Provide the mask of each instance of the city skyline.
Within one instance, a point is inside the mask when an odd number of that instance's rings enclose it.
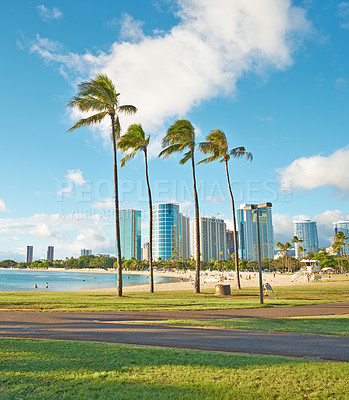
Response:
[[[236,204],[272,202],[275,242],[292,239],[293,220],[310,219],[317,223],[320,247],[329,247],[333,235],[332,222],[349,220],[348,200],[349,186],[348,112],[349,108],[349,56],[346,49],[349,33],[349,5],[345,2],[328,1],[324,4],[306,0],[270,0],[268,10],[255,0],[240,2],[167,2],[163,0],[148,3],[135,0],[124,4],[103,0],[99,8],[87,0],[81,10],[79,3],[45,4],[16,0],[3,6],[6,17],[0,28],[4,39],[0,45],[6,61],[0,67],[5,80],[1,94],[4,116],[0,164],[3,174],[0,196],[0,259],[25,260],[27,243],[35,245],[35,257],[45,257],[48,244],[54,246],[57,259],[79,254],[81,248],[92,248],[101,253],[115,254],[113,207],[112,153],[108,125],[74,134],[64,133],[80,115],[66,109],[66,104],[76,92],[76,85],[102,71],[112,78],[121,94],[122,103],[135,105],[139,111],[135,116],[121,120],[123,131],[132,123],[142,123],[145,132],[151,134],[149,170],[154,202],[179,202],[181,212],[193,218],[192,184],[189,166],[179,166],[177,156],[164,161],[157,158],[166,129],[178,118],[188,118],[195,127],[199,141],[204,141],[210,130],[218,128],[226,133],[230,147],[245,146],[254,156],[253,162],[232,159],[229,164]],[[232,217],[223,166],[217,162],[196,167],[201,216],[219,215],[231,231]],[[120,170],[120,208],[140,209],[144,218],[142,229],[143,242],[147,240],[148,217],[143,159],[138,155],[133,163]],[[202,156],[196,153],[197,162]]]

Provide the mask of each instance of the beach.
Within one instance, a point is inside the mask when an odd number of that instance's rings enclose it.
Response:
[[[174,270],[164,271],[154,270],[154,276],[165,276],[179,279],[175,282],[155,284],[155,290],[158,291],[193,290],[194,287],[195,271],[176,271]],[[237,286],[236,272],[205,271],[201,271],[200,282],[201,289],[214,289],[217,284],[231,285],[232,290]],[[292,276],[294,274],[268,273],[263,273],[263,283],[268,283],[273,287],[306,284],[310,284],[304,281],[304,277],[301,276],[293,282],[291,282]],[[252,272],[240,272],[240,283],[242,288],[247,287],[259,287],[259,274]],[[124,292],[136,292],[149,291],[149,284],[142,284],[144,285],[125,286],[123,289]],[[128,274],[141,275],[149,275],[149,271],[123,271]],[[92,291],[103,292],[108,292],[116,290],[114,289],[96,289]]]

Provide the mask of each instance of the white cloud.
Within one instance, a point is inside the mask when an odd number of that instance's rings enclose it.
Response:
[[[348,192],[349,188],[349,146],[338,150],[329,156],[317,155],[309,157],[302,157],[293,161],[289,166],[276,170],[280,175],[280,183],[281,187],[285,187],[291,183],[292,188],[301,190],[306,189],[314,189],[319,187],[330,186],[343,192]]]
[[[1,211],[4,212],[11,212],[6,208],[5,201],[2,199],[0,199],[0,213]]]
[[[37,8],[39,14],[43,21],[47,22],[51,20],[57,19],[61,19],[63,17],[63,13],[56,7],[54,7],[51,9],[50,9],[43,5],[38,5]]]
[[[206,196],[204,199],[204,201],[214,204],[219,204],[227,201],[226,197],[224,196]]]
[[[143,39],[144,36],[142,28],[143,22],[134,20],[133,17],[127,14],[124,14],[122,18],[121,27],[120,33],[123,40],[127,40],[131,42],[137,42]]]
[[[71,78],[83,72],[90,77],[101,71],[112,78],[122,95],[122,104],[134,104],[139,110],[136,116],[122,119],[123,126],[127,126],[131,122],[142,122],[145,129],[159,134],[163,124],[169,119],[185,116],[192,108],[197,106],[202,102],[222,95],[235,96],[237,80],[246,73],[255,72],[262,74],[271,69],[283,70],[292,64],[292,56],[300,41],[311,27],[305,16],[305,10],[292,5],[290,0],[216,0],[177,0],[179,22],[170,31],[149,36],[144,35],[141,29],[141,22],[135,21],[129,15],[124,18],[121,33],[130,28],[128,42],[114,42],[108,53],[100,53],[94,56],[89,53],[81,54],[72,53],[53,45],[50,40],[38,37],[31,46],[31,50],[48,62],[58,63],[62,74]],[[156,138],[151,146],[158,147],[160,138]]]
[[[68,170],[66,177],[68,181],[74,184],[81,186],[86,183],[83,177],[83,172],[79,169],[75,170]]]
[[[342,78],[338,78],[335,82],[335,88],[338,90],[346,90],[348,86],[348,83],[346,79]]]
[[[77,212],[54,214],[36,214],[29,217],[0,219],[0,241],[7,241],[11,234],[11,240],[16,242],[16,248],[6,250],[24,254],[26,244],[33,244],[36,258],[45,257],[48,245],[54,245],[57,256],[62,258],[73,255],[80,255],[80,248],[92,248],[95,252],[115,254],[114,239],[115,235],[114,230],[114,220],[113,215],[105,215],[93,212],[87,213],[81,213]],[[23,247],[18,247],[19,243],[23,243]]]
[[[114,205],[114,200],[113,198],[109,198],[107,199],[98,201],[92,205],[92,208],[97,209],[114,209],[115,203]]]
[[[74,187],[77,186],[82,186],[86,185],[86,181],[83,177],[83,173],[84,172],[79,169],[75,170],[68,170],[66,175],[65,176],[65,180],[59,182],[60,188],[57,192],[57,195],[61,196],[64,194],[69,196],[70,195],[74,192]]]

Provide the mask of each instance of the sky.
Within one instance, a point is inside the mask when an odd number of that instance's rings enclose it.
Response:
[[[179,166],[179,155],[160,160],[161,141],[170,125],[180,118],[188,118],[195,128],[197,141],[202,143],[212,129],[221,129],[226,133],[230,148],[243,146],[254,155],[251,163],[244,159],[232,159],[229,165],[236,207],[243,203],[272,202],[275,241],[290,241],[293,236],[292,219],[309,218],[317,222],[320,246],[329,247],[333,236],[332,222],[349,219],[349,118],[349,2],[329,0],[325,2],[306,0],[138,0],[123,1],[100,0],[97,5],[93,0],[58,1],[16,0],[2,4],[1,32],[1,110],[0,259],[25,260],[26,245],[34,245],[34,259],[46,258],[47,245],[55,246],[55,258],[78,257],[82,248],[92,249],[94,253],[115,254],[113,206],[113,159],[108,120],[97,127],[65,133],[83,115],[65,106],[77,92],[77,85],[101,73],[108,74],[120,94],[120,104],[132,104],[139,110],[133,117],[121,117],[123,133],[131,123],[140,123],[151,137],[149,170],[154,202],[177,202],[183,212],[193,218],[192,179],[190,165]],[[231,204],[228,196],[224,166],[218,162],[196,167],[201,215],[222,218],[232,228]],[[142,211],[142,242],[148,239],[148,203],[144,175],[144,160],[140,154],[119,171],[121,209],[134,208]],[[197,151],[196,161],[203,158]]]

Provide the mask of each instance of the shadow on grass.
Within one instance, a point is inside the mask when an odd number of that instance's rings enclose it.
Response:
[[[1,347],[0,351],[2,362],[0,370],[25,371],[45,371],[61,369],[82,368],[92,369],[96,371],[109,369],[114,370],[118,368],[173,365],[182,366],[219,367],[239,368],[249,366],[257,366],[272,365],[299,362],[292,359],[278,356],[257,356],[241,354],[232,354],[216,352],[146,347],[108,343],[66,341],[52,340],[18,339],[1,339]]]
[[[307,398],[310,390],[319,390],[319,396],[314,398],[344,398],[346,369],[339,363],[326,363],[326,369],[322,364],[273,356],[257,356],[200,351],[153,348],[112,344],[18,339],[1,339],[0,344],[0,396],[1,400],[24,399],[58,399],[62,400],[71,399],[171,399],[290,399]],[[304,378],[315,375],[313,381],[309,382]]]

